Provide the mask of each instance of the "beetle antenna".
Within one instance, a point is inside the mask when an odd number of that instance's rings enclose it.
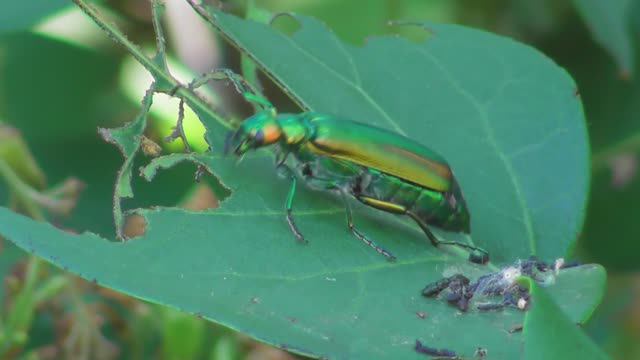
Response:
[[[212,80],[229,80],[232,84],[237,92],[242,95],[249,102],[260,106],[264,110],[273,108],[273,105],[265,98],[259,95],[259,92],[244,78],[230,69],[224,68],[217,68],[205,74],[201,77],[193,80],[190,84],[189,87],[193,89],[201,86]]]
[[[265,98],[257,95],[250,92],[245,92],[242,94],[245,99],[246,100],[251,103],[256,104],[262,108],[264,110],[269,110],[271,111],[273,116],[274,116],[276,115],[276,111],[274,106]]]

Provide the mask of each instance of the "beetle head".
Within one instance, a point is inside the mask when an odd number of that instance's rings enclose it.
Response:
[[[259,112],[245,120],[239,128],[235,131],[228,133],[224,149],[225,154],[232,153],[238,156],[243,156],[249,149],[254,149],[273,144],[279,141],[282,136],[282,131],[276,119],[276,113],[274,108],[270,108]]]

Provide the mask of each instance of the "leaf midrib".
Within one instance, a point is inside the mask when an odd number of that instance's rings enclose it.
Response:
[[[299,276],[277,275],[273,275],[261,273],[241,273],[233,271],[217,272],[206,271],[201,273],[207,276],[226,276],[249,279],[267,280],[288,281],[292,282],[309,280],[319,277],[352,274],[360,274],[383,270],[392,269],[396,270],[400,267],[405,266],[411,266],[423,264],[433,263],[452,264],[456,259],[448,256],[444,257],[440,256],[438,257],[428,257],[414,258],[410,260],[390,262],[378,262],[363,266],[350,267],[328,271],[313,272],[304,274]],[[175,272],[171,271],[165,274],[161,273],[154,273],[157,275],[175,275]],[[195,271],[190,274],[199,275]]]

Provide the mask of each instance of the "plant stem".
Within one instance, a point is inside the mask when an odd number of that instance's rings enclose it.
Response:
[[[222,116],[212,110],[209,104],[195,92],[184,86],[177,80],[164,68],[155,61],[146,56],[137,45],[128,40],[124,34],[114,25],[109,23],[101,17],[98,11],[83,0],[71,0],[99,26],[110,37],[117,43],[125,47],[130,54],[148,71],[152,74],[162,92],[173,93],[183,98],[188,105],[198,114],[204,114],[214,119],[226,128],[232,128],[231,124]]]

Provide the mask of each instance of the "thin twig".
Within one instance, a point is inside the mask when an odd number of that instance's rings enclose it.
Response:
[[[171,76],[168,71],[143,54],[139,47],[130,41],[126,37],[115,25],[111,24],[104,20],[97,10],[88,4],[83,0],[71,0],[97,24],[110,37],[117,43],[125,47],[130,54],[144,67],[149,71],[164,92],[168,92],[175,88],[175,94],[184,99],[185,103],[191,107],[197,114],[204,114],[220,123],[224,127],[231,130],[232,124],[221,115],[215,112],[205,100],[192,90],[184,86],[177,80]]]
[[[159,0],[151,0],[152,4],[152,22],[153,26],[156,36],[156,42],[157,48],[155,57],[155,61],[166,70],[168,70],[166,59],[166,39],[164,35],[164,31],[161,23],[161,19],[164,12],[165,7],[163,2]]]
[[[184,130],[183,124],[184,116],[184,99],[181,98],[179,104],[178,118],[175,126],[172,132],[169,136],[165,137],[165,141],[171,142],[179,138],[182,140],[184,147],[185,152],[189,153],[193,151],[190,146]]]

